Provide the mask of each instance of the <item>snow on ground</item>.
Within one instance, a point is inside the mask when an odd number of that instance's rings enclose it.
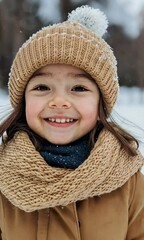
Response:
[[[140,145],[140,150],[143,155],[144,155],[144,89],[143,91],[136,87],[132,88],[121,87],[119,96],[118,101],[112,115],[117,122],[122,125],[125,129],[129,131],[141,140]],[[0,106],[4,106],[4,105],[9,103],[9,100],[6,94],[1,89],[0,91]],[[1,113],[0,111],[0,120],[3,111],[3,109]],[[142,170],[143,174],[144,172],[144,167]],[[123,117],[124,118],[119,117],[119,115]],[[127,118],[129,122],[126,121]]]
[[[120,90],[120,93],[117,104],[116,104],[113,115],[114,117],[117,113],[120,115],[120,120],[119,117],[116,117],[116,119],[125,129],[129,131],[137,137],[140,139],[140,149],[143,155],[144,155],[144,89],[143,91],[137,88],[131,88],[131,89],[124,87],[123,86]],[[115,113],[116,110],[116,114]]]

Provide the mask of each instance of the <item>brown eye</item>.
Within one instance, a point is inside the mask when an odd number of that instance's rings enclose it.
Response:
[[[47,91],[51,89],[47,86],[45,85],[38,85],[40,86],[36,86],[34,89],[34,90],[41,91]]]
[[[82,86],[76,86],[72,88],[72,91],[79,92],[89,91],[88,90],[86,87]]]

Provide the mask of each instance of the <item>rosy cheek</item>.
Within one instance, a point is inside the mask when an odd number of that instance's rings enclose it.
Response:
[[[30,110],[27,106],[26,111],[26,118],[28,125],[32,122],[32,119],[34,119],[33,116],[34,115],[33,111],[30,111]]]
[[[37,110],[36,103],[33,101],[26,101],[26,117],[27,121],[31,121],[31,120],[35,115]]]
[[[87,103],[83,106],[83,110],[85,108],[87,111],[87,115],[88,113],[89,117],[92,117],[97,115],[99,111],[99,102],[92,101],[90,102],[87,104]]]
[[[92,122],[96,122],[98,117],[98,113],[93,111],[91,111],[86,115],[86,119]]]

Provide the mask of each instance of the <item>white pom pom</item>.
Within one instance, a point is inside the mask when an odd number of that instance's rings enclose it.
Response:
[[[105,14],[98,9],[95,9],[88,6],[82,6],[77,8],[70,13],[68,15],[68,21],[74,21],[78,22],[88,28],[96,34],[96,35],[101,36],[105,33],[108,26],[108,22],[106,17]]]

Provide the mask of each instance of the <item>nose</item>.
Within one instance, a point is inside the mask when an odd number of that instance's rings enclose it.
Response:
[[[49,107],[52,108],[56,108],[61,109],[62,108],[66,109],[71,107],[71,103],[67,100],[66,101],[65,97],[60,96],[57,96],[53,97],[49,102]]]

